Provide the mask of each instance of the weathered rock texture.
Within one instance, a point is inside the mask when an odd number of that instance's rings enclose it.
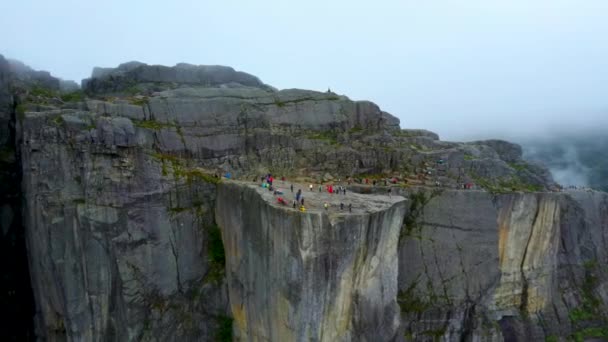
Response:
[[[0,305],[3,317],[0,332],[0,340],[14,341],[29,340],[34,339],[34,334],[32,321],[33,301],[28,270],[28,265],[23,226],[21,218],[22,207],[21,176],[21,170],[19,152],[17,147],[18,133],[16,129],[15,100],[13,87],[15,76],[10,63],[0,54],[0,275]]]
[[[353,213],[333,209],[341,196],[336,194],[331,211],[320,209],[301,212],[288,206],[273,205],[275,200],[266,190],[254,185],[222,184],[219,189],[216,209],[218,222],[221,227],[226,251],[226,268],[230,301],[237,341],[386,341],[395,339],[399,325],[399,310],[396,302],[397,288],[397,252],[398,238],[406,208],[403,197],[352,195],[347,199],[357,207]],[[307,201],[313,203],[319,200],[316,192],[306,192]]]
[[[167,67],[128,63],[116,69],[96,70],[82,92],[60,93],[74,86],[23,67],[12,70],[0,58],[0,125],[2,194],[1,203],[3,242],[26,235],[31,279],[36,305],[36,335],[45,340],[209,340],[230,335],[232,315],[236,339],[257,341],[322,340],[413,340],[521,341],[606,335],[608,201],[604,193],[562,193],[542,192],[556,187],[544,168],[523,162],[519,146],[500,141],[457,143],[439,141],[436,133],[420,130],[400,130],[398,120],[369,101],[354,101],[336,94],[292,89],[277,91],[253,76],[229,68],[182,65]],[[345,197],[357,205],[350,215],[319,209],[325,195],[306,194],[309,210],[305,214],[275,205],[271,194],[241,182],[270,171],[274,174],[328,181],[351,176],[400,178],[409,203],[385,197],[386,187],[358,186]],[[218,185],[216,173],[230,172],[240,182]],[[469,181],[492,191],[456,191]],[[409,185],[421,185],[425,198]],[[227,257],[225,277],[222,246]],[[350,194],[356,190],[374,195]]]
[[[535,341],[569,336],[576,339],[586,336],[600,336],[606,338],[608,282],[606,244],[608,233],[608,194],[594,192],[519,194],[492,195],[484,192],[448,191],[419,200],[425,204],[407,230],[400,247],[399,296],[407,336],[420,340],[442,337],[448,339],[482,340]]]
[[[23,190],[26,195],[24,214],[31,265],[32,281],[36,299],[38,333],[52,340],[66,338],[74,340],[123,340],[140,339],[163,340],[206,339],[214,336],[214,317],[224,313],[225,296],[219,278],[217,282],[205,280],[212,270],[207,255],[209,230],[213,223],[213,212],[216,189],[214,185],[175,158],[159,156],[137,144],[147,139],[126,118],[100,119],[97,129],[86,129],[76,116],[64,116],[61,126],[55,126],[51,117],[33,114],[23,121],[22,163],[23,167]]]

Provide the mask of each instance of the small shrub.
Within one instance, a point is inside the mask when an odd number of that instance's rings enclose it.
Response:
[[[575,332],[572,336],[573,340],[577,342],[582,342],[590,338],[608,338],[608,327],[591,327]]]
[[[134,105],[143,106],[147,104],[149,100],[148,97],[140,97],[138,98],[131,98],[129,99],[129,103]]]
[[[83,91],[79,90],[61,95],[60,97],[63,102],[80,102],[84,101],[85,97]]]
[[[517,176],[512,176],[508,178],[504,178],[496,180],[491,180],[481,177],[473,176],[473,180],[480,186],[490,192],[497,194],[521,191],[522,192],[538,192],[543,190],[543,186],[527,183],[522,180]]]
[[[359,125],[357,125],[355,126],[349,130],[350,135],[351,134],[358,133],[363,131],[363,128]]]
[[[39,97],[52,98],[57,97],[57,95],[55,91],[38,85],[33,87],[32,88],[29,93],[30,95]]]
[[[274,99],[274,103],[277,107],[281,108],[284,107],[286,103],[277,98]]]
[[[399,292],[397,297],[397,301],[400,307],[402,313],[407,314],[419,314],[427,310],[431,307],[431,304],[422,300],[419,296],[414,294],[414,290],[417,284],[417,280],[405,290]]]
[[[527,170],[528,168],[527,164],[524,162],[521,162],[517,163],[508,163],[509,166],[513,169],[520,172],[523,171]]]
[[[59,115],[52,119],[52,121],[53,123],[58,126],[62,124],[64,121],[63,117],[60,115]]]
[[[217,265],[221,265],[223,269],[225,262],[225,252],[222,239],[221,232],[220,228],[216,225],[213,225],[208,228],[209,246],[209,257],[211,262]]]
[[[321,140],[326,142],[332,145],[336,145],[338,144],[337,140],[337,136],[338,136],[337,132],[330,130],[326,130],[328,131],[315,132],[308,135],[309,140],[310,139],[317,140]]]
[[[218,329],[216,333],[215,340],[218,342],[231,342],[233,339],[233,319],[229,317],[225,316],[217,316],[216,319],[218,323]]]

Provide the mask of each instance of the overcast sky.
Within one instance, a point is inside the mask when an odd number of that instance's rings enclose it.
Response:
[[[136,60],[152,64],[174,65],[179,62],[228,65],[260,77],[264,82],[279,88],[331,89],[352,98],[372,100],[385,110],[399,117],[403,128],[426,128],[437,132],[445,139],[455,140],[545,133],[554,129],[608,129],[608,0],[490,0],[298,1],[232,0],[198,1],[110,0],[98,1],[72,0],[37,1],[27,0],[2,0],[0,7],[0,53],[63,78],[79,80],[90,75],[93,66],[115,66],[125,61]]]

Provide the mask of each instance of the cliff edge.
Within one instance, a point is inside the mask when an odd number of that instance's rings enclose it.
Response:
[[[1,153],[3,253],[21,259],[23,267],[2,266],[20,285],[31,282],[34,293],[17,292],[21,298],[32,300],[37,338],[48,340],[313,340],[393,341],[412,340],[516,341],[607,338],[608,272],[607,268],[608,198],[602,192],[562,192],[544,168],[524,161],[519,146],[496,140],[465,143],[446,142],[430,131],[401,128],[399,120],[369,101],[356,101],[334,93],[294,89],[276,90],[253,76],[229,68],[182,65],[164,67],[131,62],[114,69],[97,69],[81,90],[66,90],[48,74],[13,69],[0,58],[0,95]],[[292,195],[286,184],[303,184],[307,209],[304,213],[279,204],[273,193],[260,187],[260,175],[269,173],[288,182],[277,181],[291,205]],[[347,195],[323,193],[323,185],[346,186]],[[353,211],[340,210],[338,201],[353,205]],[[306,190],[311,183],[322,192]]]

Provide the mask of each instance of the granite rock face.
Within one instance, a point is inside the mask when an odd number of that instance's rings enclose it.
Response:
[[[0,274],[2,278],[0,282],[0,304],[3,316],[3,327],[0,331],[0,340],[26,340],[34,338],[32,318],[33,304],[24,236],[25,232],[22,222],[22,210],[21,169],[17,143],[19,134],[16,129],[15,100],[13,89],[15,75],[11,68],[11,63],[0,54]]]
[[[212,266],[208,257],[210,229],[213,225],[213,211],[216,193],[215,185],[180,160],[144,148],[136,143],[147,140],[144,133],[135,129],[130,120],[122,118],[105,118],[98,120],[96,129],[86,129],[88,124],[77,116],[64,115],[60,121],[48,116],[29,114],[23,122],[23,143],[21,147],[23,172],[23,191],[26,195],[24,214],[32,278],[37,311],[37,334],[51,340],[174,340],[212,339],[217,329],[216,317],[226,314],[226,297],[221,278],[209,280]]]
[[[439,141],[438,135],[424,130],[400,129],[399,120],[368,101],[353,101],[340,94],[291,89],[277,91],[253,76],[224,67],[181,65],[173,67],[150,66],[132,61],[113,69],[96,69],[81,93],[61,94],[62,82],[46,81],[43,74],[19,74],[0,58],[0,128],[3,132],[2,176],[8,189],[2,196],[2,231],[21,231],[26,238],[36,309],[36,336],[48,340],[212,340],[233,331],[235,339],[256,341],[323,340],[399,341],[408,340],[520,341],[603,336],[608,310],[606,236],[608,229],[608,198],[603,192],[548,192],[556,187],[546,169],[523,161],[519,146],[500,141],[461,143]],[[267,172],[309,182],[336,182],[347,177],[399,177],[402,186],[393,186],[393,198],[384,186],[356,185],[341,200],[356,204],[352,213],[340,212],[334,195],[305,192],[308,210],[304,213],[277,205],[272,193],[248,182]],[[491,191],[460,190],[465,182]],[[222,181],[215,175],[229,173],[237,181]],[[333,204],[327,212],[320,206],[325,200]]]
[[[398,238],[406,208],[403,197],[352,195],[347,199],[356,206],[356,211],[336,210],[337,199],[333,201],[331,210],[315,209],[304,212],[278,204],[268,191],[256,185],[222,184],[219,188],[216,211],[226,250],[226,271],[236,339],[244,341],[387,341],[396,339],[399,326],[399,310],[396,302],[397,286],[397,252]],[[314,203],[319,201],[320,194],[306,192],[307,202]]]
[[[405,221],[412,223],[400,245],[399,294],[406,334],[416,340],[429,340],[440,337],[450,340],[459,339],[483,341],[530,341],[570,337],[578,338],[597,336],[606,338],[607,308],[608,269],[605,243],[608,232],[608,194],[588,192],[491,195],[485,192],[447,191],[426,196],[424,210],[418,211],[417,218]]]
[[[127,90],[128,88],[141,83],[176,84],[215,86],[226,85],[243,86],[267,88],[257,77],[243,72],[236,71],[232,68],[223,66],[200,66],[183,63],[170,67],[159,65],[149,65],[138,62],[127,62],[115,68],[97,68],[93,70],[92,78],[83,80],[82,85],[85,91],[89,93],[113,93]]]

